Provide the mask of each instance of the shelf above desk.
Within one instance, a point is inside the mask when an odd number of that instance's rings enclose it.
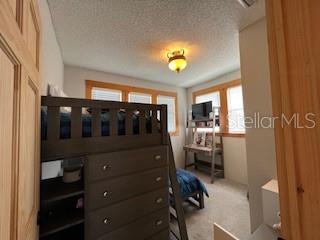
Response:
[[[212,122],[215,120],[211,119],[196,119],[192,120],[187,120],[190,122]]]

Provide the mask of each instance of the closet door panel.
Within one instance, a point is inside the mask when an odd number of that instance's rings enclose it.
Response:
[[[13,178],[15,174],[16,158],[16,133],[14,129],[16,127],[17,119],[17,91],[18,69],[17,63],[14,61],[12,56],[8,53],[9,51],[0,38],[0,108],[2,113],[0,116],[0,197],[0,239],[11,239],[13,227],[12,226],[13,222],[11,220],[14,214],[14,201],[12,201],[12,197],[14,194],[14,182]]]
[[[10,6],[12,10],[12,12],[15,18],[18,16],[16,15],[18,6],[16,5],[18,4],[17,0],[8,0]]]
[[[36,222],[38,209],[39,189],[39,120],[39,91],[35,81],[31,79],[23,68],[22,74],[21,95],[21,107],[20,136],[19,173],[18,222],[19,229],[18,230],[18,239],[23,239],[30,240],[36,239],[37,233],[37,224]]]
[[[33,60],[34,65],[38,68],[39,68],[39,57],[40,37],[40,33],[39,18],[37,8],[37,6],[33,0],[24,0],[23,3],[23,24],[22,22],[23,30],[23,36],[25,40],[26,44],[26,45]]]
[[[22,16],[22,6],[23,0],[6,0],[8,1],[9,9],[10,9],[13,16],[13,17],[17,23],[20,28],[22,24],[22,22],[21,24]]]

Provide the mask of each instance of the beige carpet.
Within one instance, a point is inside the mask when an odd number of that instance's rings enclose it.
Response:
[[[225,179],[217,179],[214,184],[210,184],[209,176],[198,171],[193,172],[202,179],[205,184],[209,192],[210,198],[205,198],[205,208],[201,210],[187,203],[184,204],[186,222],[188,231],[189,239],[192,240],[213,240],[213,223],[216,222],[230,232],[240,239],[247,239],[250,235],[249,204],[246,196],[247,192],[246,186],[229,181]]]

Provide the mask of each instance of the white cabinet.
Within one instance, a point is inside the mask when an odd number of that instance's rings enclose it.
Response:
[[[276,224],[280,222],[280,220],[278,214],[280,210],[279,203],[279,198],[278,181],[276,180],[272,180],[265,184],[262,188],[262,193],[263,209],[263,213],[264,223],[272,228],[274,224]]]

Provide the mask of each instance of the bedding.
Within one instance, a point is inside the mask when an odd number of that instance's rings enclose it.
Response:
[[[71,137],[71,112],[65,111],[60,111],[60,139],[67,139]],[[92,116],[90,110],[88,110],[82,113],[82,137],[92,137]],[[101,112],[101,136],[110,136],[110,114],[108,110],[106,110]],[[47,139],[47,112],[45,108],[41,108],[41,139],[43,140]],[[118,135],[125,135],[125,111],[119,111],[117,115],[118,121]],[[139,113],[135,112],[132,117],[133,124],[133,134],[139,134]],[[151,133],[152,129],[151,122],[151,117],[146,115],[146,129],[147,133]]]
[[[208,191],[202,181],[195,175],[191,172],[183,169],[178,168],[176,172],[177,176],[177,179],[180,186],[180,190],[182,198],[182,199],[186,199],[187,198],[192,194],[200,190],[201,191],[208,197],[209,197]]]

